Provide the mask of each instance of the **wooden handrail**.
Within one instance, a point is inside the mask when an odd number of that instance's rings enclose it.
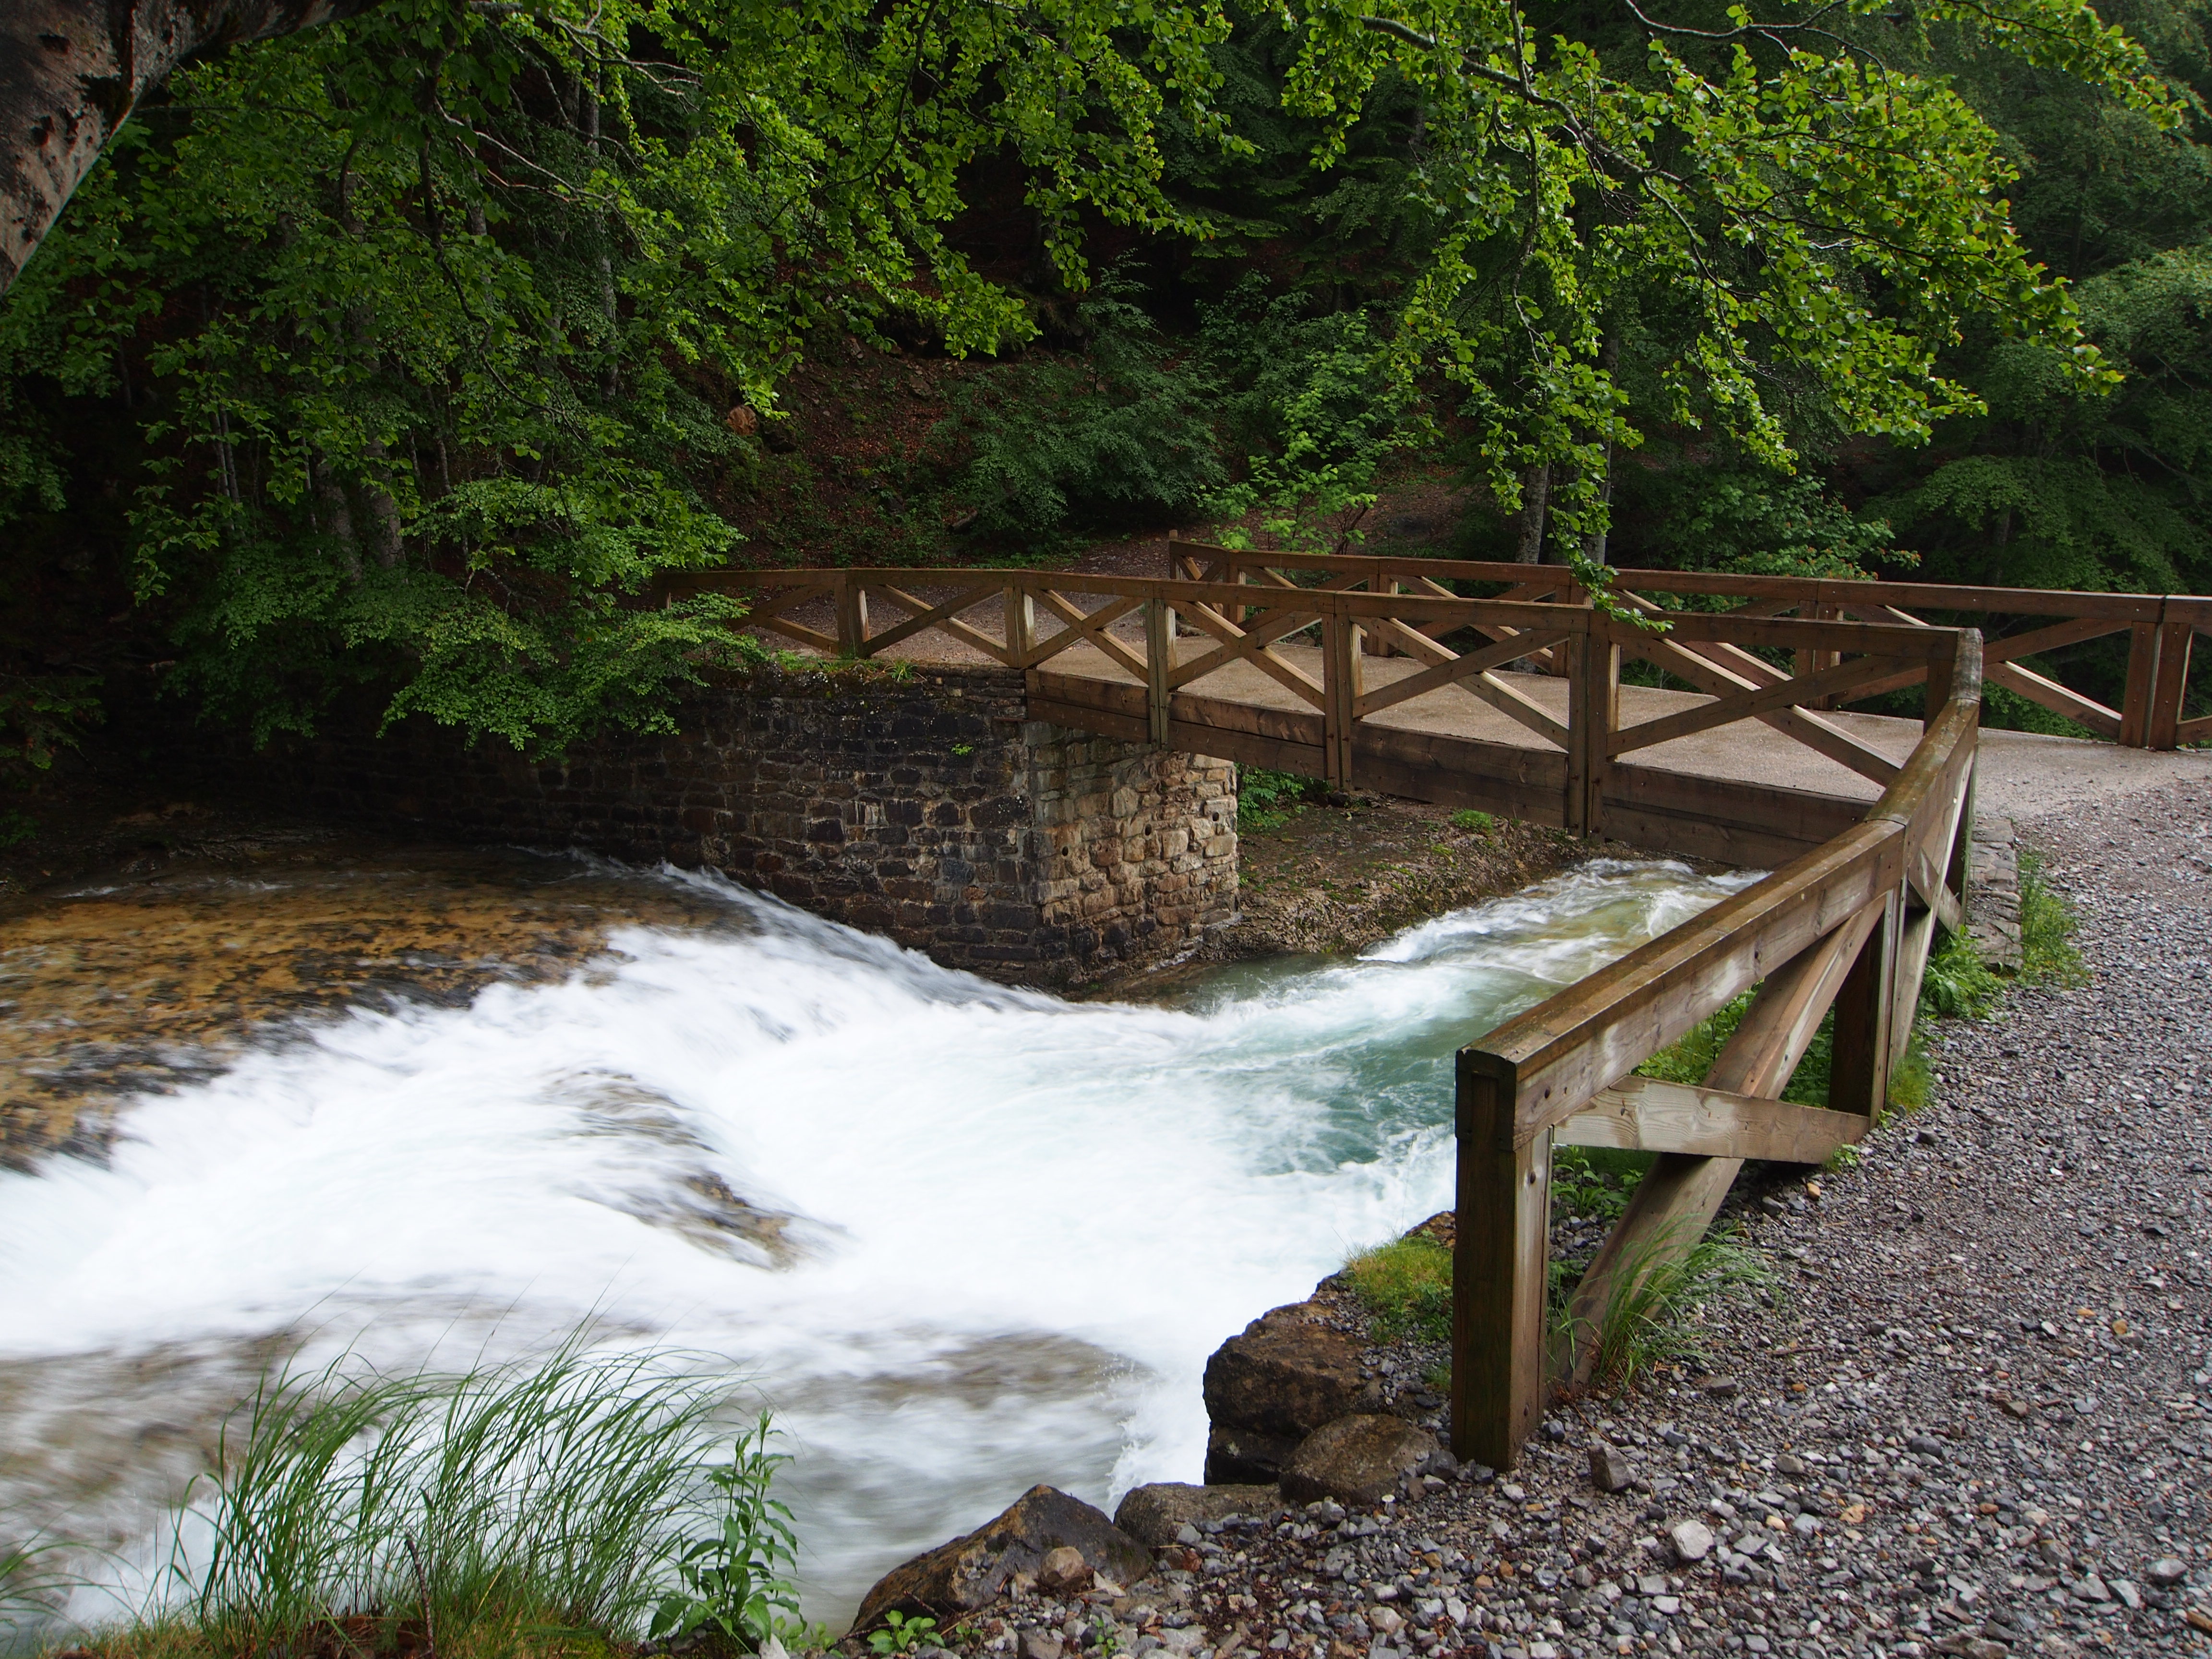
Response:
[[[1762,880],[1504,1024],[1461,1051],[1457,1060],[1458,1222],[1455,1246],[1452,1419],[1455,1450],[1462,1457],[1509,1468],[1536,1424],[1553,1373],[1586,1374],[1606,1309],[1670,1255],[1687,1251],[1703,1233],[1746,1156],[1814,1157],[1859,1138],[1884,1106],[1893,1063],[1908,1042],[1920,976],[1940,914],[1956,918],[1982,684],[1980,635],[1946,631],[1954,644],[1936,708],[1912,754],[1862,822]],[[1662,1154],[1578,1286],[1565,1334],[1550,1330],[1547,1299],[1551,1152],[1557,1135],[1586,1109],[1613,1115],[1635,1104],[1626,1084],[1638,1066],[1753,986],[1759,996],[1705,1079],[1708,1093],[1659,1091],[1676,1110],[1638,1109],[1637,1143]],[[1828,1106],[1820,1115],[1776,1100],[1829,1008],[1837,1012],[1836,1058]],[[1612,1117],[1569,1140],[1605,1144],[1621,1132]]]
[[[1656,611],[1640,595],[1731,598],[1765,611],[1794,608],[1816,619],[1844,616],[1913,623],[1909,608],[1969,616],[2063,618],[2061,625],[2035,629],[2033,643],[1993,641],[1987,679],[2124,746],[2166,749],[2212,737],[2212,721],[2183,720],[2193,635],[2212,631],[2212,597],[2022,589],[1966,585],[1747,575],[1626,568],[1616,572],[1615,588],[1631,602]],[[1432,593],[1453,580],[1508,584],[1518,598],[1570,606],[1588,603],[1571,571],[1563,567],[1364,555],[1316,555],[1226,549],[1204,544],[1170,541],[1170,565],[1234,582],[1285,581],[1285,572],[1317,574],[1334,586],[1364,584],[1371,588],[1411,582]],[[2024,666],[2014,659],[2123,630],[2130,635],[2122,704],[2113,708]],[[1852,697],[1873,696],[1911,682],[1894,677],[1855,690]],[[1797,664],[1808,677],[1833,662],[1809,651]]]

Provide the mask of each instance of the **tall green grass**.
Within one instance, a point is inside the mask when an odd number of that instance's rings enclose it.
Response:
[[[400,1651],[434,1659],[638,1643],[648,1634],[713,1626],[740,1652],[758,1647],[796,1607],[788,1577],[796,1545],[785,1511],[767,1495],[776,1457],[764,1416],[749,1432],[727,1437],[731,1388],[666,1355],[592,1352],[578,1337],[546,1356],[462,1370],[387,1376],[351,1358],[318,1371],[275,1373],[225,1422],[213,1462],[173,1516],[168,1570],[135,1619],[88,1636],[111,1656],[217,1655],[247,1659],[355,1659]]]

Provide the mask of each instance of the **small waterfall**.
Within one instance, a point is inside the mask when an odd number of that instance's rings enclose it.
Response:
[[[138,1100],[106,1166],[64,1159],[0,1177],[0,1438],[20,1453],[0,1468],[0,1511],[76,1536],[127,1540],[204,1454],[222,1413],[280,1353],[325,1359],[348,1347],[392,1366],[520,1352],[594,1319],[604,1340],[692,1350],[775,1407],[798,1456],[785,1490],[803,1528],[809,1614],[839,1621],[884,1568],[986,1518],[1039,1480],[1105,1504],[1133,1482],[1198,1478],[1206,1428],[1199,1374],[1212,1348],[1261,1310],[1302,1296],[1350,1249],[1401,1229],[1449,1201],[1450,1054],[1501,1018],[1684,920],[1742,883],[1666,863],[1596,862],[1520,895],[1430,921],[1352,961],[1281,961],[1222,969],[1161,1006],[1069,1002],[988,983],[712,880],[670,875],[727,906],[741,927],[616,929],[603,960],[558,983],[487,988],[465,1006],[362,1009],[243,1058],[213,1079]]]

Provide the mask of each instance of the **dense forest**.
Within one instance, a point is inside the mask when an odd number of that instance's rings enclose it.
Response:
[[[726,600],[626,605],[657,572],[720,564],[1036,562],[1170,525],[1296,547],[1386,546],[1568,563],[1810,572],[2109,590],[2212,591],[2212,155],[2204,0],[1990,0],[1473,3],[1157,6],[1147,0],[390,0],[356,19],[234,49],[182,70],[133,114],[0,306],[0,787],[20,787],[128,684],[258,738],[311,729],[345,695],[538,750],[611,726],[653,726],[687,682],[736,656]],[[2110,696],[2118,661],[2097,641],[2065,665],[2069,679]]]

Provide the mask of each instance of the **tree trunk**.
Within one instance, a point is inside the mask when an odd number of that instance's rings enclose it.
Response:
[[[1531,467],[1524,477],[1516,559],[1520,563],[1540,563],[1552,468],[1551,462],[1543,462]]]
[[[4,295],[116,131],[148,90],[193,56],[243,41],[273,37],[370,9],[378,0],[0,0],[0,293]]]

